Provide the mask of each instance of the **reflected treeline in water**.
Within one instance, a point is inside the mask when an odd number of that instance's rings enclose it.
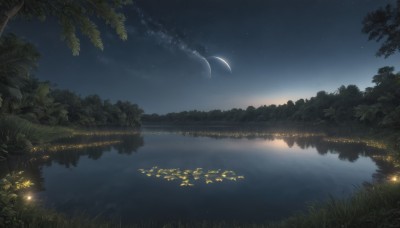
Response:
[[[159,178],[163,180],[170,181],[174,181],[176,180],[181,182],[179,186],[185,187],[190,186],[194,186],[194,183],[202,181],[203,183],[208,184],[216,183],[226,181],[235,181],[244,179],[244,176],[240,175],[237,175],[234,171],[230,170],[220,170],[222,169],[214,170],[203,170],[203,168],[189,169],[182,170],[179,168],[168,169],[164,169],[156,167],[152,167],[151,169],[139,169],[138,171],[143,174],[144,174],[148,177],[154,177]]]
[[[306,131],[300,131],[290,128],[271,129],[249,128],[242,128],[233,126],[195,127],[185,126],[187,127],[153,127],[146,129],[146,134],[160,134],[171,133],[194,137],[207,137],[217,139],[229,138],[238,139],[244,138],[249,140],[256,139],[262,139],[270,141],[277,140],[283,140],[289,148],[296,146],[302,149],[315,148],[320,155],[333,154],[337,154],[339,159],[351,162],[355,162],[360,156],[369,157],[376,163],[378,169],[373,176],[374,182],[381,182],[394,179],[400,176],[400,160],[392,154],[388,152],[388,145],[381,140],[373,140],[360,137],[361,133],[355,133],[356,137],[350,135],[355,132],[349,131],[346,137],[337,137],[343,132],[342,128],[337,131],[333,129],[329,129],[329,131],[317,131],[314,129],[302,129]]]
[[[51,144],[34,147],[32,151],[33,153],[45,156],[50,156],[51,160],[56,160],[60,164],[76,166],[76,162],[78,161],[80,156],[86,155],[90,158],[96,160],[100,158],[105,151],[109,151],[113,148],[120,154],[131,154],[137,152],[139,148],[145,144],[143,138],[138,132],[138,134],[107,136],[86,136],[84,137],[80,136],[59,140]],[[64,155],[66,156],[59,156]]]
[[[137,134],[100,136],[91,136],[66,138],[50,144],[39,147],[34,147],[33,152],[36,156],[31,158],[40,160],[49,166],[53,162],[63,165],[67,167],[76,166],[80,157],[85,156],[94,160],[100,159],[104,152],[110,151],[114,149],[120,154],[127,154],[129,155],[138,151],[138,149],[144,145],[143,137],[138,132]]]
[[[113,134],[109,135],[99,134],[90,134],[83,136],[82,135],[74,137],[61,139],[50,144],[34,147],[29,156],[10,156],[10,158],[0,164],[0,178],[13,171],[25,171],[24,175],[31,180],[35,184],[32,188],[39,191],[44,190],[42,186],[43,181],[42,174],[42,168],[46,166],[50,166],[54,163],[59,164],[68,168],[77,166],[80,159],[85,156],[91,159],[96,160],[102,157],[105,152],[109,152],[113,149],[120,154],[125,154],[129,155],[137,152],[144,144],[143,136],[139,133],[132,134]]]
[[[400,171],[400,162],[391,155],[387,153],[384,146],[377,142],[375,143],[369,140],[366,142],[363,140],[343,138],[319,137],[286,137],[281,140],[285,141],[289,148],[296,145],[302,149],[315,148],[320,155],[333,154],[337,154],[339,159],[351,162],[355,162],[360,156],[369,157],[374,161],[378,168],[373,175],[374,182],[382,182],[387,180],[391,180],[393,176],[398,176]]]

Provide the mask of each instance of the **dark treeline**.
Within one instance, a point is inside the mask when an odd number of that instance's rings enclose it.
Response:
[[[33,123],[55,126],[57,125],[68,126],[101,127],[105,126],[118,127],[134,127],[140,125],[140,117],[143,112],[138,106],[127,101],[118,101],[113,103],[108,100],[103,100],[97,95],[91,95],[86,97],[82,97],[70,91],[56,89],[51,87],[49,82],[42,82],[35,78],[29,76],[35,68],[39,58],[39,54],[33,45],[12,35],[2,36],[0,43],[0,110],[2,115],[11,115],[23,118]]]
[[[386,127],[400,127],[400,73],[394,73],[394,67],[382,67],[373,78],[374,87],[368,87],[365,91],[361,91],[356,85],[341,86],[337,91],[330,93],[323,91],[318,92],[315,97],[308,99],[300,99],[294,102],[290,100],[285,104],[281,105],[265,105],[257,108],[250,106],[245,109],[233,109],[226,111],[217,110],[207,111],[187,111],[176,113],[169,113],[165,115],[151,114],[142,116],[143,122],[217,122],[254,122],[285,121],[339,123],[350,122],[359,122]]]

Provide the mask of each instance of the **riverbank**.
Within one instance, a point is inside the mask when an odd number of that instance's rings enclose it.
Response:
[[[37,151],[54,141],[60,139],[78,136],[107,136],[122,135],[135,134],[138,132],[137,128],[131,128],[133,127],[125,128],[122,127],[114,128],[95,128],[91,129],[80,127],[46,126],[47,125],[36,124],[14,115],[4,115],[0,117],[0,161],[6,160],[9,155],[22,155]]]
[[[72,129],[64,127],[52,126],[48,126],[37,124],[32,123],[29,121],[16,116],[8,115],[4,115],[0,117],[0,160],[4,160],[11,154],[25,154],[29,152],[36,143],[36,145],[50,142],[60,138],[68,137],[72,135],[75,131]]]

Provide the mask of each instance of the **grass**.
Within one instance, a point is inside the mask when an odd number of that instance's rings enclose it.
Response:
[[[55,126],[48,126],[31,123],[30,121],[21,118],[16,116],[9,115],[5,115],[0,117],[0,139],[12,138],[16,138],[20,135],[24,135],[26,139],[33,143],[43,143],[52,141],[56,139],[69,136],[73,134],[74,130],[68,128]]]
[[[19,217],[23,223],[16,225],[11,225],[11,227],[15,227],[44,228],[50,227],[59,228],[78,228],[82,227],[89,228],[99,228],[120,227],[117,225],[113,224],[102,221],[97,221],[96,219],[92,219],[83,216],[69,217],[54,211],[50,211],[42,208],[29,208],[22,211],[17,212]]]
[[[62,127],[50,126],[45,126],[37,124],[31,123],[30,121],[20,118],[16,116],[8,115],[0,115],[0,161],[6,160],[9,155],[16,154],[25,154],[29,152],[32,148],[32,144],[40,144],[50,142],[56,139],[65,137],[69,136],[73,134],[74,130]]]
[[[275,224],[270,227],[281,228],[289,228],[293,227],[304,228],[317,228],[343,227],[341,228],[360,227],[366,228],[373,227],[400,227],[400,183],[384,183],[386,184],[376,185],[370,188],[364,189],[361,190],[348,200],[338,200],[332,199],[328,202],[324,204],[311,206],[307,213],[298,215],[287,219],[278,224]]]

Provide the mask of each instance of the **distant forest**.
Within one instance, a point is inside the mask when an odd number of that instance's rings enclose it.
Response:
[[[321,91],[309,99],[300,99],[294,102],[290,100],[285,104],[281,105],[265,105],[257,108],[250,106],[245,109],[239,109],[235,108],[227,111],[213,110],[208,112],[195,110],[176,113],[169,113],[165,115],[151,114],[142,115],[142,122],[171,122],[175,123],[194,122],[253,122],[286,121],[310,122],[333,123],[356,122],[377,126],[396,128],[400,128],[400,73],[394,73],[394,67],[384,67],[379,69],[377,75],[374,76],[372,81],[375,85],[362,91],[355,85],[342,86],[332,93]]]
[[[118,101],[113,103],[108,100],[103,100],[97,95],[93,95],[82,97],[68,90],[61,90],[52,87],[49,82],[43,82],[31,76],[32,72],[36,67],[40,55],[34,46],[28,42],[19,38],[12,34],[9,34],[0,38],[0,118],[5,115],[12,116],[17,116],[33,123],[55,126],[59,126],[108,127],[135,127],[140,125],[140,118],[143,112],[138,106],[127,101]]]

